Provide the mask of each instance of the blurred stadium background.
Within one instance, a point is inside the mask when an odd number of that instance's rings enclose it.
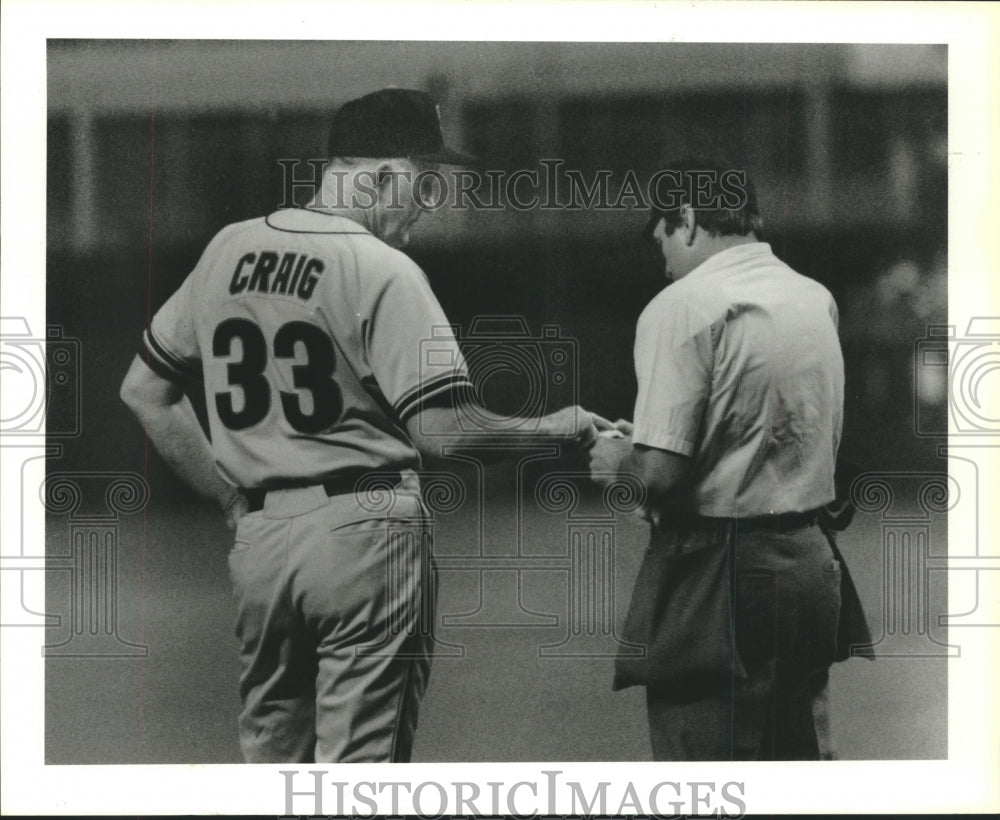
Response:
[[[844,455],[869,471],[944,472],[936,447],[945,416],[946,384],[941,367],[915,368],[915,348],[930,326],[947,323],[947,50],[936,46],[847,45],[380,42],[119,41],[52,40],[48,57],[47,320],[81,342],[82,436],[68,441],[48,469],[144,473],[153,493],[146,514],[123,518],[118,536],[116,619],[122,636],[149,646],[148,659],[54,658],[46,666],[47,763],[235,762],[236,664],[225,563],[227,532],[158,462],[116,395],[146,320],[187,275],[209,238],[225,224],[272,211],[286,194],[281,160],[321,157],[331,111],[353,97],[388,84],[424,88],[439,100],[446,138],[502,170],[537,169],[541,159],[559,159],[588,176],[601,169],[649,175],[667,155],[715,152],[745,163],[757,185],[771,247],[792,266],[824,283],[838,300],[847,373]],[[635,389],[630,350],[638,312],[663,285],[660,263],[638,240],[644,212],[534,210],[435,212],[420,221],[409,252],[423,266],[450,319],[468,331],[477,316],[520,316],[535,338],[550,324],[573,342],[578,402],[611,417],[630,416]],[[641,692],[610,693],[610,659],[539,660],[536,646],[559,641],[560,627],[543,620],[525,628],[445,628],[444,639],[468,645],[465,660],[440,660],[432,677],[414,757],[424,760],[639,760],[648,758]],[[845,758],[942,757],[946,755],[946,667],[937,650],[927,656],[841,664],[834,677],[835,720]],[[516,513],[531,519],[529,551],[551,552],[566,539],[566,519],[514,507],[512,471],[499,469],[486,478],[496,501],[441,517],[437,550],[457,557],[481,549],[502,554]],[[883,520],[863,514],[842,541],[878,636],[884,621]],[[443,574],[442,605],[450,613],[470,612],[512,579],[458,571]],[[568,593],[556,570],[516,575],[523,611],[558,612]],[[624,608],[643,545],[640,522],[619,517],[615,607]],[[50,552],[65,552],[71,522],[53,513],[46,529]],[[70,608],[70,581],[60,575],[49,582],[47,609]],[[516,376],[486,390],[499,407],[520,397]],[[945,612],[943,583],[931,587],[924,614]],[[933,520],[932,553],[945,553],[946,521]],[[546,469],[580,469],[568,459],[549,459]],[[932,622],[933,642],[938,647],[945,636]]]

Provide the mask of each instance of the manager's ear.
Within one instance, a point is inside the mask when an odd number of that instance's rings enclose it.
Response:
[[[392,161],[387,160],[380,163],[375,171],[374,178],[374,183],[377,190],[382,194],[389,190],[389,187],[393,174],[398,173]]]

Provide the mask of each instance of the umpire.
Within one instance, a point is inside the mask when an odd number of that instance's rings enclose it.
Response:
[[[617,422],[625,438],[600,437],[589,456],[594,474],[620,471],[637,475],[647,486],[652,537],[635,586],[624,629],[624,642],[647,648],[640,660],[623,651],[616,664],[615,689],[645,684],[653,755],[656,760],[777,760],[833,758],[828,727],[828,667],[847,656],[848,644],[870,641],[854,590],[823,518],[824,507],[836,498],[834,476],[842,423],[844,365],[837,334],[837,306],[827,289],[783,264],[759,238],[762,225],[753,189],[744,174],[717,160],[671,162],[666,179],[676,183],[667,209],[653,209],[646,232],[660,247],[669,284],[646,308],[638,321],[634,351],[638,391],[633,423]],[[840,631],[842,598],[853,608],[843,623],[858,626],[853,634]]]

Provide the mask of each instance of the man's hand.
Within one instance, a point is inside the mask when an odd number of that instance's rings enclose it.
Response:
[[[623,435],[614,427],[610,428],[618,435],[608,435],[608,431],[604,431],[599,435],[588,453],[590,471],[592,481],[604,487],[614,481],[620,470],[622,463],[630,453],[632,449],[632,438]]]
[[[247,514],[249,510],[247,498],[238,490],[234,489],[231,497],[225,506],[223,510],[227,527],[231,530],[235,532],[240,519]]]
[[[136,355],[122,384],[121,397],[143,425],[150,440],[168,465],[180,478],[200,495],[212,501],[225,511],[229,522],[229,507],[235,491],[217,472],[211,447],[183,390],[151,369],[140,357]],[[233,507],[234,521],[246,511],[245,500]]]
[[[597,439],[600,432],[609,426],[610,422],[598,415],[590,412],[579,406],[570,406],[552,414],[553,421],[557,429],[563,424],[577,427],[573,440],[585,449],[591,447]]]
[[[543,435],[549,435],[567,439],[585,449],[590,447],[597,439],[600,432],[611,427],[611,423],[598,415],[590,412],[577,405],[565,407],[541,418],[537,425],[537,433]]]
[[[631,437],[634,430],[634,425],[633,423],[623,419],[619,419],[613,423],[613,428],[621,432],[624,436]]]

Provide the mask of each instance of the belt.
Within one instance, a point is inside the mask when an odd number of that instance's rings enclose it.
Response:
[[[810,511],[786,513],[755,517],[725,518],[697,517],[691,523],[696,527],[700,524],[706,526],[732,525],[736,528],[737,532],[766,531],[777,533],[786,532],[812,526],[817,523],[820,509]]]
[[[267,493],[274,490],[296,489],[311,486],[322,486],[328,497],[354,493],[360,481],[367,477],[378,478],[380,485],[385,481],[395,486],[402,482],[402,475],[398,472],[361,470],[346,473],[327,479],[318,485],[302,484],[292,484],[280,485],[264,488],[243,488],[241,491],[247,499],[249,512],[256,512],[263,509]]]

